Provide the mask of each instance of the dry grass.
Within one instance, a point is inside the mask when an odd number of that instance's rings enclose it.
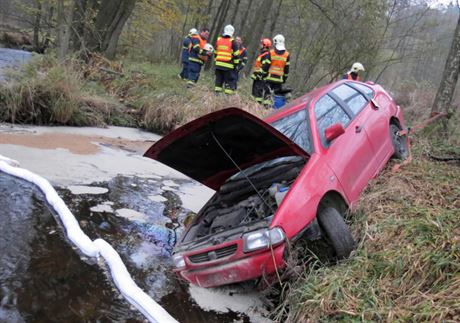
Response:
[[[428,160],[423,153],[422,145],[418,143],[414,162],[403,167],[400,173],[392,173],[389,167],[372,183],[362,197],[359,208],[353,215],[353,228],[355,236],[359,238],[359,246],[350,259],[338,265],[329,267],[309,267],[293,282],[284,302],[274,311],[277,321],[300,322],[335,321],[384,321],[388,322],[401,321],[458,322],[460,317],[460,229],[458,222],[460,211],[460,168],[458,164],[439,163]]]
[[[217,95],[212,92],[204,85],[197,85],[196,87],[185,91],[189,91],[188,95],[157,98],[146,102],[142,107],[142,124],[145,128],[162,133],[166,133],[184,124],[204,115],[227,107],[238,107],[248,112],[260,117],[267,115],[269,111],[256,103],[248,99],[237,94],[229,96],[227,95]]]
[[[80,62],[71,59],[64,64],[58,65],[56,61],[45,56],[36,58],[33,62],[26,66],[22,72],[15,72],[10,75],[11,81],[0,85],[0,120],[8,122],[17,123],[47,125],[52,124],[82,126],[103,126],[107,124],[128,125],[134,125],[133,121],[128,119],[124,111],[124,107],[115,100],[105,96],[97,95],[85,88],[86,81],[83,76],[83,72],[80,68]]]

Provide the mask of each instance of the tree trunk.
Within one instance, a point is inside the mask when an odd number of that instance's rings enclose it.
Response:
[[[267,20],[273,4],[274,0],[265,0],[261,1],[260,5],[256,12],[257,12],[252,22],[250,30],[251,30],[251,36],[247,38],[249,38],[248,47],[248,66],[253,66],[254,63],[257,56],[257,52],[259,45],[260,40],[263,34]],[[250,69],[246,69],[246,73],[250,73]]]
[[[270,27],[269,35],[272,37],[274,36],[274,32],[276,25],[278,19],[280,14],[281,8],[283,1],[284,0],[279,0],[279,2],[277,10],[274,10],[274,12]]]
[[[241,2],[241,0],[236,0],[236,3],[235,8],[233,12],[232,16],[230,20],[230,25],[231,23],[234,27],[235,23],[236,17],[238,13],[239,6]]]
[[[111,10],[107,10],[105,9],[111,7],[106,3],[110,2],[112,4],[117,1],[110,0],[106,0],[102,2],[101,9],[97,15],[101,17],[106,17],[107,14],[112,14],[112,20],[108,21],[104,18],[101,20],[103,21],[102,26],[106,28],[105,31],[101,51],[103,51],[106,57],[110,59],[114,59],[118,43],[119,37],[127,20],[131,14],[135,6],[136,0],[121,0],[115,11]],[[96,18],[96,25],[98,20]]]
[[[58,58],[61,62],[68,53],[70,37],[71,33],[70,30],[71,24],[73,20],[73,11],[74,4],[72,1],[72,4],[66,8],[63,0],[59,0],[57,4],[57,19],[58,39],[57,43],[58,49]]]
[[[459,15],[451,46],[445,65],[444,70],[440,84],[431,111],[436,112],[449,111],[452,99],[457,82],[459,73],[460,65],[460,13]]]
[[[32,47],[33,45],[33,50],[37,52],[40,52],[40,46],[39,35],[41,28],[41,24],[42,6],[40,1],[35,1],[36,3],[36,11],[33,28],[33,40]]]
[[[92,51],[102,52],[107,58],[114,58],[119,37],[127,20],[131,14],[135,6],[136,0],[77,0],[77,19],[79,19],[80,26],[83,25],[83,34],[76,34],[81,45],[85,46]],[[87,19],[90,12],[97,12],[94,22]],[[90,25],[91,29],[86,27]]]
[[[253,5],[253,0],[249,0],[247,10],[246,10],[242,19],[240,23],[240,28],[241,26],[239,33],[242,37],[244,35],[244,31],[247,24],[247,21],[250,10],[251,12],[252,3]]]

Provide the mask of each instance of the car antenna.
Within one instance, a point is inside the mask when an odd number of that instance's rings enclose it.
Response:
[[[248,181],[257,194],[261,199],[266,206],[274,213],[275,212],[273,209],[267,202],[257,189],[253,183],[250,179],[243,171],[221,144],[215,135],[213,131],[211,131],[211,134],[214,140],[221,149],[225,154],[231,161],[240,172],[242,172],[247,181]]]

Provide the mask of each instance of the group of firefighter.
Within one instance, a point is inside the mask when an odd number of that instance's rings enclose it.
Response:
[[[214,89],[216,93],[232,94],[236,91],[239,78],[239,72],[246,66],[248,59],[248,54],[239,35],[234,38],[235,30],[232,25],[226,25],[216,42],[215,48],[207,42],[209,35],[209,29],[203,28],[199,31],[193,27],[185,38],[184,37],[181,57],[182,65],[182,70],[179,77],[187,81],[187,87],[193,87],[198,81],[202,67],[210,57],[214,55],[215,64],[215,84]],[[251,74],[253,80],[252,95],[256,102],[266,106],[272,106],[272,96],[283,93],[283,85],[288,78],[290,61],[290,54],[286,49],[284,36],[279,34],[272,38],[261,38],[259,52]],[[343,78],[355,80],[359,80],[359,72],[364,70],[362,63],[354,63],[351,69]]]

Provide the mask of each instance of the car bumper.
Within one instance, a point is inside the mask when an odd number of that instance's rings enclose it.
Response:
[[[263,252],[259,252],[244,258],[209,266],[204,268],[194,269],[186,269],[179,272],[180,276],[192,283],[201,287],[213,287],[255,279],[265,275],[269,275],[275,272],[277,268],[282,268],[285,264],[283,257],[285,246],[283,244],[274,248],[273,252],[269,249]]]

